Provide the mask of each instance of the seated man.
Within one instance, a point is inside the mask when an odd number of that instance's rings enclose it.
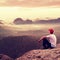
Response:
[[[46,36],[41,37],[39,41],[40,43],[40,40],[43,40],[43,45],[44,49],[52,48],[56,47],[57,39],[54,33],[54,30],[53,29],[49,29],[49,32],[50,34]]]

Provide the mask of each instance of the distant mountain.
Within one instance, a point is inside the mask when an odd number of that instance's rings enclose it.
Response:
[[[25,20],[24,20],[21,18],[17,18],[12,22],[15,24],[36,24],[49,23],[60,23],[60,18],[55,19],[43,20],[37,20],[33,22],[33,21],[29,19]]]
[[[22,18],[17,18],[12,22],[15,24],[31,24],[32,22],[33,21],[28,19],[24,21]]]
[[[25,23],[28,24],[32,24],[33,23],[32,20],[27,19],[26,21],[25,19]]]
[[[54,19],[46,20],[37,20],[33,23],[60,23],[60,18],[56,18],[58,19]]]
[[[15,24],[23,24],[24,22],[25,21],[21,18],[17,18],[12,22]]]

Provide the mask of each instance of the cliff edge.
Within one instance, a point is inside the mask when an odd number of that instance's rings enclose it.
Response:
[[[40,49],[32,50],[26,53],[22,56],[16,59],[17,60],[60,60],[60,43],[56,48],[52,49]]]

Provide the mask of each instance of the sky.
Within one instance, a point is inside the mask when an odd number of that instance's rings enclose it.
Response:
[[[0,20],[2,20],[6,22],[12,22],[15,18],[20,17],[24,19],[25,20],[26,19],[30,19],[35,20],[36,18],[43,19],[48,19],[46,18],[50,19],[55,18],[59,18],[60,16],[60,0],[0,0]]]

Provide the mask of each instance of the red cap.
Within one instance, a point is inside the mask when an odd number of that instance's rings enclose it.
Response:
[[[50,28],[49,30],[50,32],[54,32],[54,29]]]

